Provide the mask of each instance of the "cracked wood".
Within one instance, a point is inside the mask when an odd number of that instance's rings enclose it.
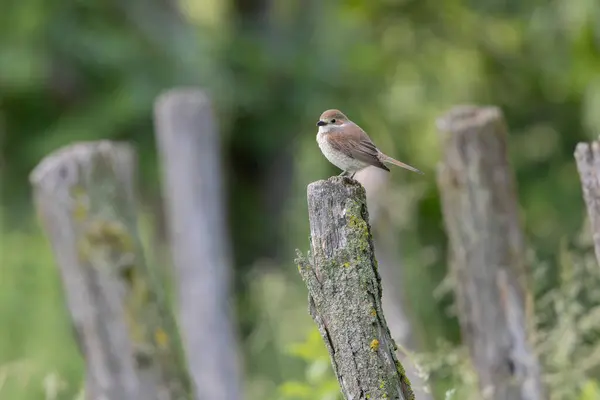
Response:
[[[391,336],[383,314],[381,302],[381,284],[373,247],[366,205],[365,192],[362,186],[355,181],[344,177],[333,177],[325,181],[314,182],[308,186],[308,202],[311,237],[311,250],[308,257],[298,256],[299,271],[309,291],[309,311],[316,324],[329,352],[333,368],[346,400],[387,399],[411,400],[415,398],[404,370],[395,354],[396,345]]]
[[[533,347],[529,342],[527,320],[527,292],[523,233],[520,227],[515,182],[508,162],[506,127],[500,110],[494,107],[459,106],[455,108],[438,121],[443,153],[438,172],[438,184],[441,194],[443,214],[448,235],[451,270],[454,280],[458,315],[464,340],[469,349],[472,362],[478,376],[483,399],[504,400],[537,400],[547,398],[541,379],[540,366]]]

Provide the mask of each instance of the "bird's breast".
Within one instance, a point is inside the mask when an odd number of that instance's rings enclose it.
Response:
[[[337,167],[343,170],[348,171],[352,171],[359,170],[365,167],[364,163],[360,161],[349,156],[343,152],[338,150],[331,145],[326,134],[318,133],[316,138],[320,149],[328,161]]]
[[[332,147],[326,135],[320,132],[317,135],[317,141],[320,148],[324,155],[329,159],[330,155],[334,154],[335,153],[339,153],[339,151]]]

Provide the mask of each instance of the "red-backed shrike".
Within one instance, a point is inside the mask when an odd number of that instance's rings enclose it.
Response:
[[[373,166],[390,171],[384,163],[389,163],[423,175],[418,169],[389,157],[380,151],[373,143],[369,137],[358,125],[351,121],[339,110],[332,109],[324,112],[320,117],[316,125],[318,126],[317,141],[320,148],[325,157],[334,165],[342,170],[342,176],[349,174],[352,179],[355,173],[369,166]]]

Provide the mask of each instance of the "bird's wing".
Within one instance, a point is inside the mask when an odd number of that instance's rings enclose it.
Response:
[[[353,158],[383,169],[389,171],[389,168],[383,164],[379,157],[379,151],[365,132],[357,124],[349,124],[340,132],[332,132],[327,135],[328,143],[335,149]]]

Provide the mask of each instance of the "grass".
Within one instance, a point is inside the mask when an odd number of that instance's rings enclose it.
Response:
[[[27,220],[18,230],[0,224],[0,399],[23,400],[78,399],[81,394],[84,377],[84,361],[74,340],[59,273],[48,242],[38,225]],[[251,292],[259,305],[259,314],[254,316],[255,328],[242,344],[247,362],[247,373],[246,390],[248,399],[266,399],[276,396],[279,383],[302,374],[302,364],[285,353],[284,349],[292,343],[301,340],[304,332],[313,325],[306,311],[306,296],[298,276],[297,282],[291,282],[288,274],[278,272],[278,268],[268,268],[268,272],[255,272],[249,279]],[[140,229],[147,259],[151,266],[157,267],[151,256],[156,255],[150,243],[152,221],[147,215],[140,220]]]
[[[71,326],[66,309],[59,275],[48,244],[36,224],[25,224],[21,230],[10,230],[5,226],[0,226],[0,357],[0,399],[29,400],[80,399],[85,365],[72,336]],[[600,400],[600,391],[597,380],[600,375],[600,270],[587,241],[570,250],[564,245],[559,251],[560,267],[557,284],[548,287],[549,278],[543,265],[536,264],[534,280],[536,290],[536,345],[544,370],[544,379],[551,392],[551,400]],[[253,368],[247,370],[246,390],[248,399],[335,399],[337,381],[333,375],[321,342],[306,311],[304,288],[283,273],[276,273],[277,268],[269,268],[270,272],[254,273],[251,287],[261,311],[256,317],[256,329],[242,344],[246,356]],[[440,398],[477,398],[475,377],[463,347],[454,347],[440,342],[436,350],[426,354],[411,355],[431,381],[443,382]],[[148,224],[145,219],[141,230],[147,240]]]
[[[72,339],[70,323],[65,308],[59,277],[49,247],[39,231],[30,226],[26,231],[0,231],[0,242],[2,246],[0,277],[0,347],[0,398],[19,400],[58,398],[51,395],[52,379],[59,383],[61,395],[73,399],[79,390],[82,379],[83,362]]]

